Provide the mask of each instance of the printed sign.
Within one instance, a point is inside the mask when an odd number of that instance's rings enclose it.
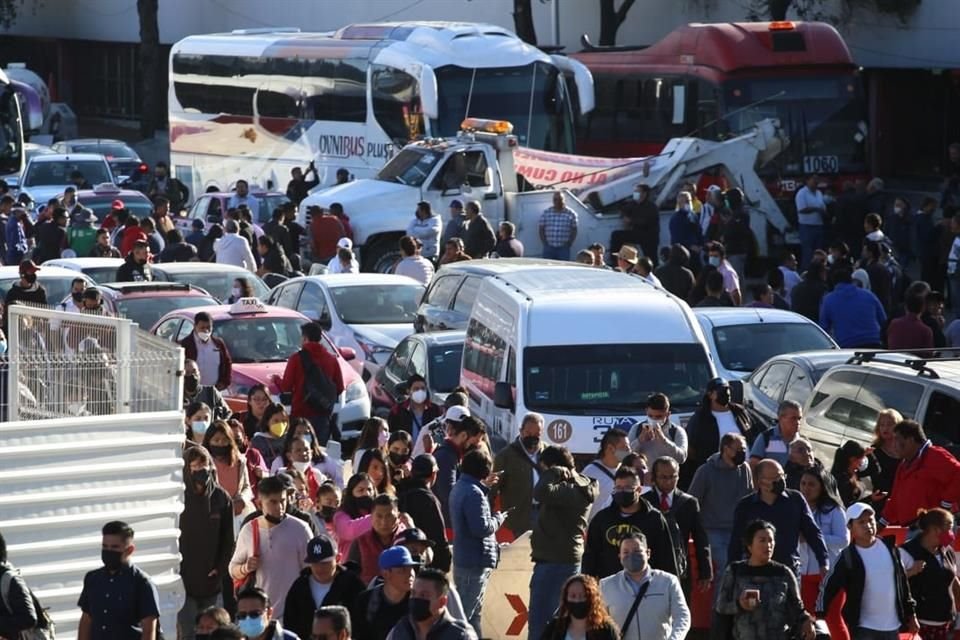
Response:
[[[573,427],[571,423],[562,419],[551,421],[547,428],[547,434],[550,440],[556,444],[562,444],[568,441],[572,436]]]
[[[637,171],[637,163],[650,161],[643,158],[603,158],[568,155],[525,148],[518,148],[513,151],[516,171],[524,176],[529,183],[538,187],[554,186],[565,188],[575,193],[612,181],[626,175]]]

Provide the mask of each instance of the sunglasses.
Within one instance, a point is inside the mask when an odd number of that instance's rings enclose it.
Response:
[[[249,618],[254,619],[261,618],[264,612],[261,610],[255,611],[243,612],[238,611],[236,617],[237,621]]]

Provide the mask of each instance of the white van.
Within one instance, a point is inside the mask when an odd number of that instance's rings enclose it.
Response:
[[[488,276],[482,283],[468,322],[460,381],[469,391],[471,412],[486,424],[495,448],[515,439],[523,415],[536,411],[545,417],[544,441],[565,446],[576,454],[594,454],[605,431],[614,426],[627,430],[643,416],[648,395],[661,391],[670,397],[676,421],[685,422],[703,395],[707,382],[716,375],[699,325],[688,306],[678,298],[635,277],[611,271],[546,267]]]

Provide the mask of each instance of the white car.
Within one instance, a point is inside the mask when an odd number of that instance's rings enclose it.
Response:
[[[746,307],[731,308],[719,307],[693,308],[702,329],[717,371],[718,375],[729,381],[737,381],[745,378],[769,358],[789,353],[839,348],[832,338],[815,323],[797,313],[777,309]]]
[[[38,283],[45,289],[48,305],[52,306],[58,303],[70,294],[73,279],[80,277],[87,281],[87,286],[94,286],[95,282],[90,277],[76,271],[49,265],[45,263],[39,266],[37,273]],[[4,299],[12,286],[20,280],[19,268],[16,264],[11,266],[0,266],[0,302]]]
[[[34,156],[25,167],[19,186],[21,194],[26,192],[38,207],[45,206],[49,199],[62,195],[66,187],[72,185],[71,174],[77,170],[90,186],[116,182],[107,160],[101,154],[79,153],[75,154],[47,154]]]
[[[271,292],[268,304],[295,310],[320,323],[338,347],[351,347],[356,351],[358,358],[351,362],[366,382],[388,359],[399,341],[414,332],[413,321],[425,287],[413,279],[397,275],[396,274],[336,274],[298,277],[282,283]]]
[[[55,266],[60,268],[73,270],[87,275],[99,284],[116,282],[116,271],[126,262],[121,258],[109,258],[78,257],[74,258],[61,258],[45,261],[43,267]]]

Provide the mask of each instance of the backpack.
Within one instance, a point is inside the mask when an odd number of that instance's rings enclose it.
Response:
[[[55,625],[48,612],[41,604],[33,591],[26,587],[37,616],[37,623],[35,627],[20,632],[18,640],[55,640]],[[9,602],[9,597],[14,570],[11,566],[0,576],[0,598],[5,609],[12,614],[13,610]]]
[[[330,414],[338,398],[339,394],[334,382],[315,364],[306,350],[300,350],[301,363],[304,373],[304,400],[312,408],[325,414]]]

